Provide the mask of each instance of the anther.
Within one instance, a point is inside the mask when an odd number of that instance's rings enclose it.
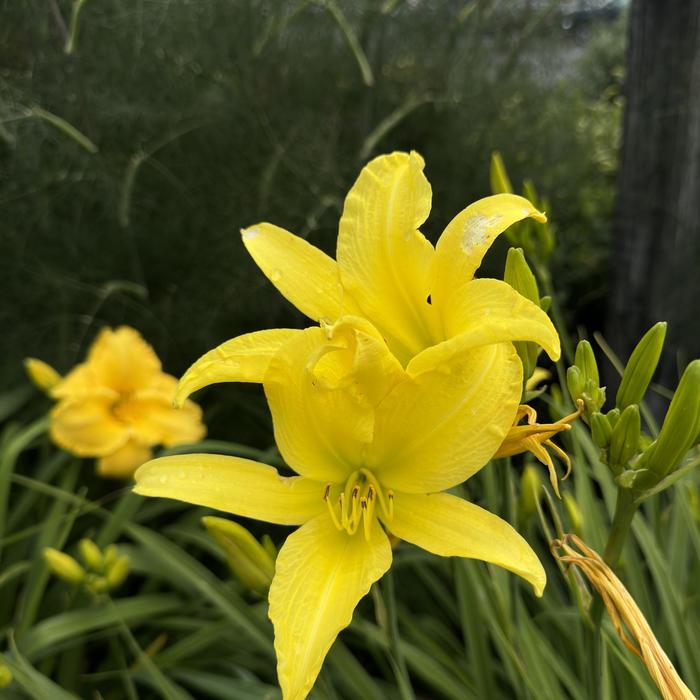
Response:
[[[323,498],[326,502],[327,501],[329,497],[331,486],[331,484],[327,484],[324,490]]]

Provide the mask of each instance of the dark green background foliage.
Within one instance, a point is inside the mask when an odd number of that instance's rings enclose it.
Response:
[[[528,177],[552,200],[551,216],[560,234],[554,282],[568,297],[567,306],[592,328],[600,327],[597,302],[603,295],[605,248],[613,191],[623,43],[622,18],[593,12],[565,13],[559,2],[277,2],[254,0],[87,0],[79,16],[77,48],[71,56],[63,52],[72,3],[67,0],[0,1],[0,173],[1,385],[17,384],[22,356],[39,356],[66,370],[81,356],[99,325],[125,323],[138,327],[155,346],[169,371],[177,374],[205,350],[243,331],[304,323],[256,269],[241,245],[238,229],[263,219],[282,225],[332,252],[344,196],[366,159],[380,152],[414,148],[424,155],[434,192],[434,209],[424,231],[434,240],[452,216],[474,199],[487,194],[490,151],[501,149],[516,187]],[[99,148],[94,154],[37,108],[62,118]],[[502,275],[498,249],[490,258],[487,273]]]

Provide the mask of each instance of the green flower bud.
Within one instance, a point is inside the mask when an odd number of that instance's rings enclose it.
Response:
[[[494,151],[491,156],[490,179],[491,189],[493,194],[508,193],[512,193],[513,190],[500,152]]]
[[[563,498],[563,503],[568,516],[571,529],[576,533],[582,533],[582,518],[580,510],[577,503],[571,493],[565,492]]]
[[[547,313],[551,309],[552,297],[548,295],[540,298],[540,306],[543,311]]]
[[[649,329],[639,342],[627,362],[616,397],[616,406],[622,410],[631,404],[640,403],[649,385],[658,363],[664,343],[667,326],[666,322],[659,322]]]
[[[93,574],[89,574],[86,579],[85,584],[88,589],[94,593],[103,593],[107,591],[109,587],[106,577],[101,575]]]
[[[591,345],[587,340],[583,340],[578,343],[575,355],[575,365],[579,367],[585,380],[592,380],[593,384],[597,387],[599,386],[599,376],[597,364]]]
[[[100,572],[103,570],[104,564],[104,559],[102,553],[97,545],[92,540],[85,538],[80,541],[79,546],[80,555],[87,567],[95,571]]]
[[[4,688],[8,686],[12,683],[13,679],[13,675],[9,667],[4,663],[0,662],[0,689]]]
[[[277,557],[278,553],[277,549],[269,535],[264,534],[261,539],[261,543],[266,552],[267,552],[273,561],[275,561]]]
[[[520,512],[523,520],[529,519],[537,510],[537,506],[542,496],[542,482],[540,474],[540,470],[531,464],[527,464],[522,474],[520,488]]]
[[[677,467],[688,451],[693,445],[700,430],[700,360],[695,360],[686,367],[669,407],[658,438],[642,457],[642,464],[660,479],[666,476]]]
[[[629,460],[639,451],[641,428],[640,414],[638,405],[634,404],[624,410],[612,431],[608,456],[609,465],[616,472],[628,464]]]
[[[614,428],[618,421],[621,413],[619,408],[613,408],[607,412],[606,416],[612,428]]]
[[[608,418],[601,413],[596,411],[591,414],[590,426],[593,440],[597,446],[602,449],[606,448],[609,444],[612,432],[612,427]]]
[[[236,577],[248,588],[262,595],[267,594],[275,569],[275,564],[273,559],[265,548],[252,536],[250,532],[236,522],[212,516],[208,516],[201,519],[209,534],[224,551],[230,568]]]
[[[538,286],[534,275],[529,267],[521,248],[510,248],[508,251],[504,275],[504,281],[519,293],[539,306],[540,300]]]
[[[109,589],[113,590],[120,587],[124,582],[128,575],[130,567],[130,561],[128,556],[121,556],[114,561],[106,572],[106,582]]]
[[[568,368],[567,373],[567,385],[571,397],[574,402],[583,395],[585,388],[585,381],[582,373],[578,366],[575,365]]]
[[[117,559],[119,555],[118,549],[115,544],[110,544],[104,549],[103,556],[103,565],[105,569],[109,569],[109,568]]]
[[[77,584],[81,583],[85,580],[86,572],[77,561],[70,556],[56,549],[47,547],[43,551],[44,558],[51,572],[58,577],[69,582]]]

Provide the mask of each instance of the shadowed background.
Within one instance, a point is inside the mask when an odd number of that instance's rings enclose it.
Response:
[[[239,228],[264,219],[286,227],[332,253],[344,196],[364,163],[374,155],[396,149],[416,149],[425,157],[435,202],[424,232],[434,241],[450,218],[476,198],[489,194],[489,157],[494,148],[501,151],[517,191],[528,177],[549,200],[559,239],[552,273],[572,325],[601,326],[621,108],[620,87],[624,54],[624,14],[615,3],[503,2],[271,2],[244,0],[70,2],[58,0],[3,1],[0,28],[0,256],[1,386],[18,384],[23,356],[39,356],[65,371],[81,357],[100,325],[125,323],[138,328],[157,349],[167,370],[178,375],[202,352],[239,333],[274,326],[299,326],[305,322],[258,272],[240,242]],[[488,258],[484,274],[502,277],[504,242]]]

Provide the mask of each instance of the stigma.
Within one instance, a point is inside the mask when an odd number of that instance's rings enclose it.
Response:
[[[384,522],[389,522],[393,519],[394,503],[394,494],[392,490],[384,490],[372,472],[363,468],[352,473],[348,478],[343,488],[336,497],[332,497],[332,484],[327,484],[324,489],[323,498],[326,503],[330,517],[335,527],[339,530],[345,530],[349,535],[354,535],[362,525],[365,539],[369,540],[372,522],[375,516],[379,516]]]

